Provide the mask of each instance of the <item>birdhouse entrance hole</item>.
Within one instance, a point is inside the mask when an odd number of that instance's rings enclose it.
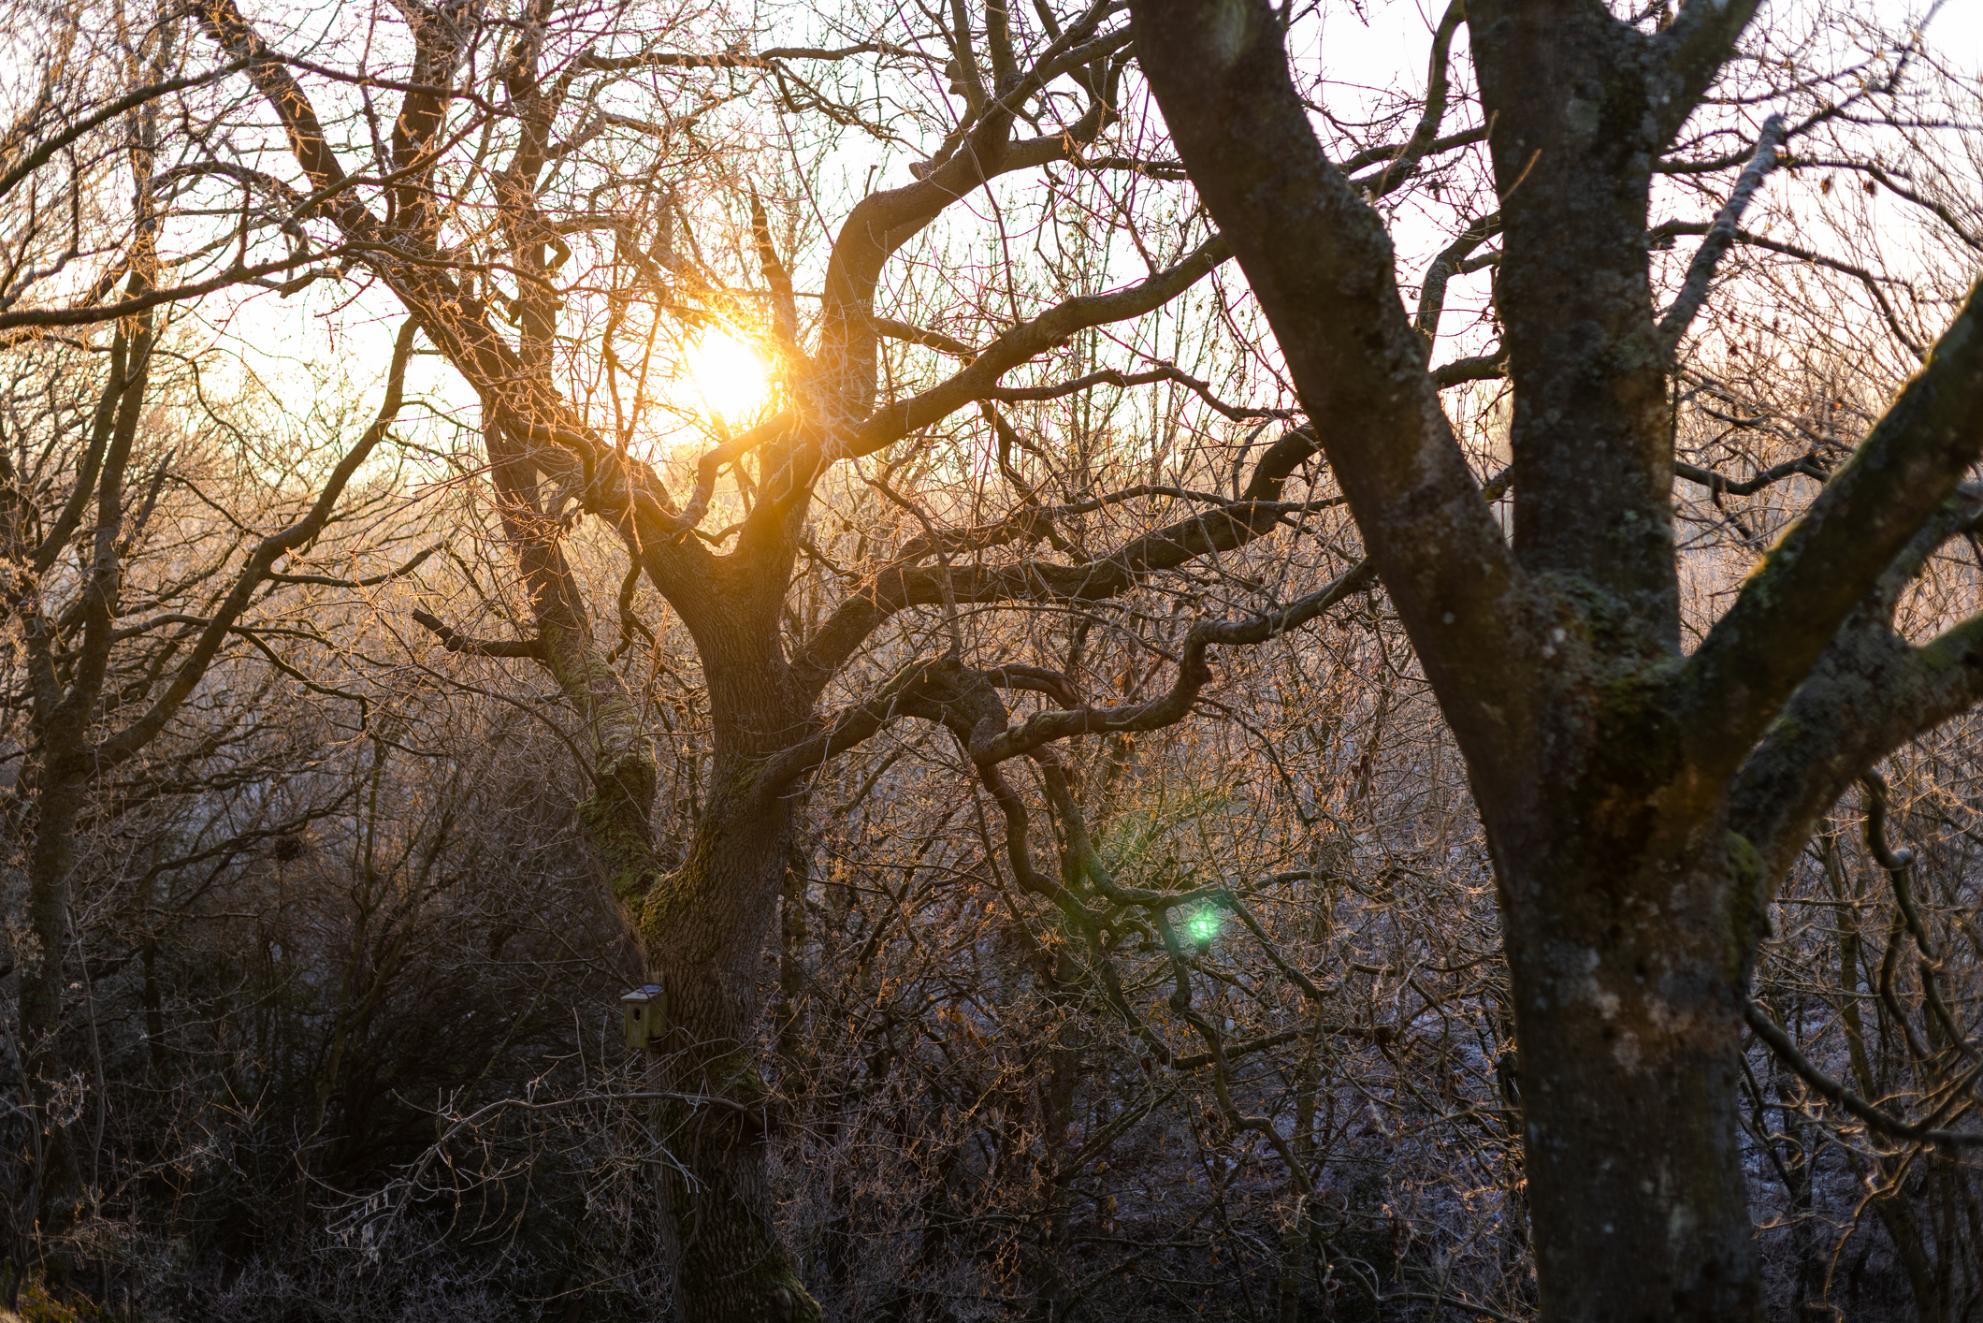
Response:
[[[659,1038],[663,1026],[665,999],[661,985],[649,983],[624,993],[621,999],[626,1044],[629,1050],[643,1049]]]

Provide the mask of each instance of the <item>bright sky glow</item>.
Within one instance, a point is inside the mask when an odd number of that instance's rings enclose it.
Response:
[[[687,379],[704,415],[725,425],[753,421],[771,401],[773,386],[772,368],[763,352],[750,341],[718,326],[701,330],[688,345],[684,358]]]

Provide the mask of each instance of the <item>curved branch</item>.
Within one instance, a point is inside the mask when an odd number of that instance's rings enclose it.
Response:
[[[1753,1002],[1744,1000],[1744,1017],[1750,1027],[1778,1058],[1818,1094],[1877,1131],[1898,1138],[1946,1147],[1962,1148],[1983,1146],[1983,1131],[1953,1131],[1925,1124],[1912,1123],[1894,1116],[1829,1076],[1803,1055],[1785,1031]]]
[[[847,598],[827,619],[799,652],[795,667],[815,693],[884,621],[903,609],[943,602],[1043,601],[1100,601],[1128,591],[1148,571],[1174,569],[1198,557],[1241,548],[1275,527],[1284,515],[1278,497],[1287,478],[1320,450],[1312,432],[1301,427],[1284,433],[1264,452],[1240,498],[1217,509],[1195,513],[1135,539],[1107,555],[1074,565],[1036,562],[1005,567],[893,565],[879,572],[864,590]]]
[[[1794,476],[1806,476],[1822,483],[1830,476],[1813,452],[1759,470],[1746,479],[1732,479],[1714,470],[1678,460],[1673,462],[1673,471],[1676,476],[1704,488],[1714,495],[1749,495]]]
[[[214,611],[190,652],[153,704],[129,726],[105,739],[88,755],[106,768],[117,765],[140,751],[160,733],[205,676],[231,630],[253,600],[253,596],[280,557],[308,543],[325,526],[349,480],[389,430],[401,407],[405,371],[414,344],[416,324],[410,319],[400,328],[387,377],[384,398],[373,422],[331,472],[309,510],[290,526],[261,540],[242,567],[229,593]]]
[[[462,634],[425,610],[416,609],[410,613],[416,623],[434,634],[445,650],[451,653],[490,658],[520,658],[546,662],[549,656],[541,639],[505,640],[476,638]]]
[[[1450,87],[1449,62],[1452,40],[1466,13],[1465,0],[1451,0],[1435,29],[1428,66],[1428,83],[1421,115],[1412,133],[1371,186],[1373,193],[1380,196],[1387,194],[1411,179],[1430,150],[1435,146],[1439,127],[1447,109]]]
[[[1125,32],[1094,37],[1115,6],[1112,0],[1098,0],[1049,44],[1026,76],[988,105],[908,185],[868,195],[852,209],[834,241],[823,283],[818,359],[829,376],[827,387],[846,411],[857,416],[871,408],[874,390],[877,333],[872,315],[875,288],[888,259],[950,205],[998,175],[1064,158],[1098,134],[1114,112],[1100,97],[1078,123],[1061,133],[1021,143],[1009,142],[1010,129],[1023,102],[1058,77],[1111,56],[1128,40]]]
[[[1761,732],[1813,669],[1851,612],[1868,597],[1894,560],[1951,495],[1983,449],[1983,428],[1976,420],[1983,401],[1983,281],[1979,281],[1925,367],[1909,382],[1878,424],[1745,585],[1733,606],[1714,626],[1681,673],[1680,707],[1696,743],[1695,758],[1708,773],[1732,772]]]
[[[1171,690],[1144,702],[1117,706],[1091,706],[1040,713],[986,741],[972,744],[971,755],[980,762],[997,762],[1031,752],[1053,741],[1080,735],[1151,730],[1174,724],[1186,717],[1211,674],[1206,658],[1211,646],[1241,646],[1261,643],[1308,623],[1348,597],[1368,590],[1376,583],[1375,569],[1367,557],[1322,588],[1276,610],[1243,617],[1196,623],[1188,632]]]
[[[1319,589],[1281,608],[1249,616],[1196,623],[1187,633],[1171,690],[1145,702],[1113,706],[1080,705],[1038,713],[1015,727],[1007,723],[1003,708],[986,704],[985,693],[992,687],[1034,689],[1068,703],[1073,697],[1065,678],[1033,668],[1008,665],[985,670],[967,669],[951,657],[922,659],[899,671],[875,697],[828,719],[814,736],[778,755],[759,770],[756,793],[770,794],[860,744],[903,717],[917,717],[954,728],[974,761],[985,767],[1039,751],[1052,742],[1081,735],[1160,729],[1184,720],[1211,674],[1206,658],[1210,647],[1260,644],[1308,623],[1345,599],[1374,587],[1376,575],[1367,558]]]
[[[1204,241],[1177,263],[1128,286],[1105,293],[1072,297],[1009,329],[979,351],[970,363],[948,379],[912,397],[883,406],[852,431],[845,444],[848,456],[870,455],[970,404],[997,397],[999,378],[1007,371],[1093,327],[1142,316],[1164,305],[1206,276],[1229,256],[1229,249],[1222,237],[1214,236]]]

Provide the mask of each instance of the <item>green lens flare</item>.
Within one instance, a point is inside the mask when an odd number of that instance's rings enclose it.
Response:
[[[1185,919],[1185,929],[1190,940],[1201,946],[1209,944],[1218,934],[1222,925],[1222,919],[1217,909],[1211,906],[1205,906],[1194,911]]]

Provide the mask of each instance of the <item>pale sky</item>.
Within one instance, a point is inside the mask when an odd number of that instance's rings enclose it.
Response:
[[[297,357],[320,357],[326,345],[352,356],[354,385],[361,388],[382,365],[399,310],[383,290],[350,304],[350,291],[323,283],[287,301],[260,294],[238,309],[230,329],[234,337],[252,347],[247,352],[256,369],[275,390],[298,378]],[[1429,32],[1437,11],[1435,0],[1365,0],[1366,23],[1347,4],[1330,8],[1322,24],[1319,59],[1331,82],[1329,101],[1334,112],[1354,118],[1361,99],[1390,87],[1422,88]],[[1931,46],[1945,58],[1983,73],[1983,0],[1946,0],[1930,30]],[[1402,260],[1412,269],[1414,249],[1429,250],[1441,241],[1438,215],[1403,213],[1395,221]],[[432,358],[416,369],[411,386],[425,385],[440,397],[469,405],[468,393]],[[1766,4],[1760,24],[1779,22],[1794,26],[1799,13],[1809,13],[1815,0]],[[1924,9],[1906,0],[1873,0],[1872,14],[1892,21]],[[1471,83],[1461,32],[1454,54],[1459,80]],[[908,163],[906,156],[886,162],[886,169],[900,179]],[[1456,283],[1453,306],[1458,309],[1469,293]],[[1301,57],[1314,60],[1318,50],[1311,46]],[[1462,346],[1441,354],[1473,351]],[[1792,187],[1773,179],[1772,188]],[[1476,304],[1484,291],[1474,290]]]

